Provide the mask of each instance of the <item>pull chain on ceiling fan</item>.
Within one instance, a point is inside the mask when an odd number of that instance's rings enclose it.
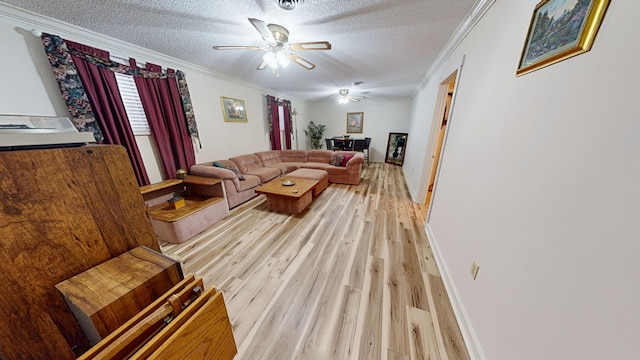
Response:
[[[316,65],[309,61],[295,54],[295,51],[318,50],[331,50],[331,44],[326,41],[305,42],[288,44],[289,36],[289,32],[285,27],[275,24],[267,24],[261,20],[253,18],[249,18],[249,20],[269,46],[265,48],[257,46],[212,46],[217,50],[262,50],[267,52],[263,56],[263,60],[256,70],[263,70],[269,65],[274,71],[280,67],[285,68],[292,62],[296,63],[308,70],[312,70]]]

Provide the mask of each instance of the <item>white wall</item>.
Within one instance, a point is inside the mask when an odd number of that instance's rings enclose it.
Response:
[[[466,57],[434,197],[434,203],[427,229],[439,255],[439,260],[467,328],[477,339],[480,357],[493,360],[588,359],[636,359],[639,353],[640,293],[638,282],[640,191],[640,131],[638,91],[640,76],[634,65],[640,54],[640,42],[636,40],[640,2],[612,1],[591,51],[518,78],[515,72],[533,9],[539,0],[520,1],[498,1],[414,99],[411,132],[429,132],[438,85]],[[419,188],[420,176],[413,176],[408,167],[421,165],[427,147],[409,146],[405,171],[413,189]],[[468,272],[474,260],[481,266],[477,279],[473,281]]]
[[[363,112],[363,134],[350,134],[355,138],[371,137],[370,154],[370,161],[385,162],[385,154],[389,132],[407,132],[409,128],[409,123],[411,111],[411,100],[377,100],[365,99],[359,102],[352,102],[343,105],[333,101],[325,101],[311,104],[310,108],[311,112],[310,120],[317,124],[323,124],[327,126],[325,137],[341,136],[346,134],[347,112]],[[409,135],[408,144],[414,139]]]
[[[94,33],[40,16],[26,13],[4,4],[0,4],[0,46],[3,54],[0,58],[0,68],[4,69],[4,86],[0,87],[0,114],[69,116],[39,38],[31,34],[30,30],[35,29],[106,50],[118,55],[135,57],[139,63],[149,61],[163,66],[183,70],[186,75],[201,139],[202,148],[195,142],[196,162],[212,161],[242,154],[270,149],[266,111],[266,94],[290,100],[298,112],[307,113],[308,104],[290,96],[228,78],[193,65]],[[248,123],[224,123],[221,107],[220,96],[245,99],[248,118]],[[162,176],[152,140],[148,137],[138,135],[137,140],[151,183],[161,181]],[[298,133],[305,136],[300,126]],[[304,140],[299,142],[304,149]]]

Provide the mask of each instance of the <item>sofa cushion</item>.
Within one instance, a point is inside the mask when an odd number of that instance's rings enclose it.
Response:
[[[299,163],[303,163],[307,161],[307,151],[305,150],[281,150],[281,156],[282,162]]]
[[[317,162],[305,162],[301,168],[306,168],[315,169],[324,170],[331,166],[331,164],[327,162],[326,163],[324,162],[321,163]]]
[[[249,174],[253,170],[260,168],[263,166],[259,158],[254,154],[247,154],[243,155],[237,156],[228,159],[233,162],[239,171],[243,174]]]
[[[277,168],[269,167],[262,167],[251,170],[244,175],[254,175],[259,177],[262,183],[265,183],[277,177],[281,174],[281,170]]]
[[[281,151],[279,150],[272,150],[270,151],[266,151],[253,153],[261,160],[262,166],[270,166],[274,164],[281,163],[282,161],[281,155]]]
[[[307,154],[307,162],[324,163],[329,164],[334,153],[333,151],[329,150],[309,150]]]
[[[286,167],[286,169],[285,173],[288,173],[297,169],[302,168],[305,163],[303,162],[285,162],[281,163],[282,168],[283,167]]]

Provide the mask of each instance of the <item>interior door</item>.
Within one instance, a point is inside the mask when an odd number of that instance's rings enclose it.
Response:
[[[428,184],[428,191],[432,191],[438,166],[441,153],[444,136],[446,129],[451,103],[452,95],[453,94],[451,90],[447,95],[445,108],[443,116],[438,133],[437,133],[434,144],[434,150],[432,154],[429,179]]]

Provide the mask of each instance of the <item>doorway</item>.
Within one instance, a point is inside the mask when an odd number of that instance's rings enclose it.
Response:
[[[429,213],[433,200],[433,196],[437,181],[437,176],[440,164],[448,126],[451,115],[455,90],[459,73],[459,69],[447,77],[440,85],[430,134],[429,141],[427,148],[426,165],[425,163],[426,175],[423,179],[424,204],[425,218],[428,219]]]

